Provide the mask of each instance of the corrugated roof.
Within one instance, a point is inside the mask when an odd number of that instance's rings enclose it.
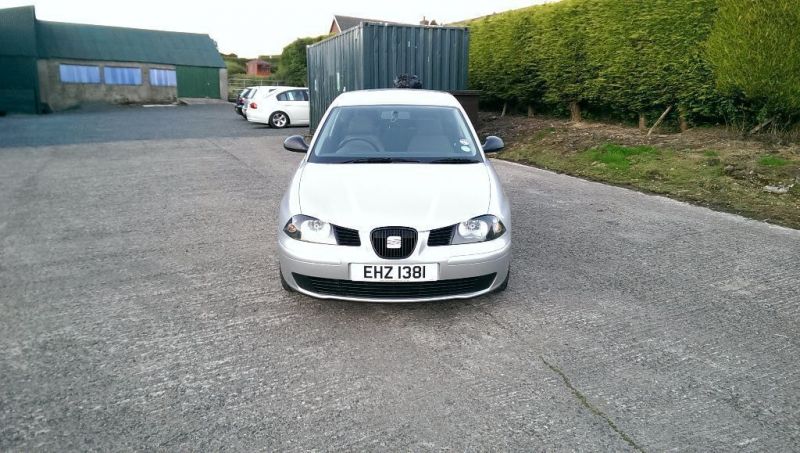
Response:
[[[0,10],[0,55],[13,56],[24,56],[35,57],[37,53],[34,6],[26,6],[24,7],[10,8]]]
[[[213,41],[208,35],[104,26],[41,21],[37,21],[39,58],[63,58],[88,60],[154,63],[193,66],[216,67],[226,67]]]

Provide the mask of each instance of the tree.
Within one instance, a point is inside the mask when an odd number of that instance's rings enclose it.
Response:
[[[322,36],[314,37],[299,38],[285,47],[280,57],[280,66],[278,72],[275,77],[290,86],[307,86],[307,62],[306,47],[311,44],[318,42],[328,37],[326,34]]]

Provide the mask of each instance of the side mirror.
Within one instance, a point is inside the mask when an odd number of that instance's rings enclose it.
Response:
[[[504,148],[504,144],[503,140],[498,137],[494,136],[488,136],[485,142],[482,146],[484,152],[487,153],[497,152]]]
[[[302,152],[304,153],[308,151],[309,147],[302,136],[298,135],[294,135],[289,137],[285,140],[283,145],[286,150],[294,152]]]

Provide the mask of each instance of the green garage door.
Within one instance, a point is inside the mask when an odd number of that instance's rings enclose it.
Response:
[[[0,56],[0,112],[10,112],[37,113],[38,100],[37,95],[37,84],[38,78],[35,58],[26,57],[16,57]]]
[[[220,98],[219,85],[219,68],[214,68],[187,66],[176,66],[177,91],[179,97],[200,98]]]

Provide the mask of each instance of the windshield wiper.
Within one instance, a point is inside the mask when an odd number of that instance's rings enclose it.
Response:
[[[338,163],[399,163],[419,163],[419,160],[407,159],[403,158],[381,157],[372,157],[368,158],[362,158],[350,160],[342,161]]]
[[[456,164],[467,163],[478,163],[479,161],[477,160],[465,158],[442,158],[444,159],[439,159],[430,161],[429,163],[452,163]]]

